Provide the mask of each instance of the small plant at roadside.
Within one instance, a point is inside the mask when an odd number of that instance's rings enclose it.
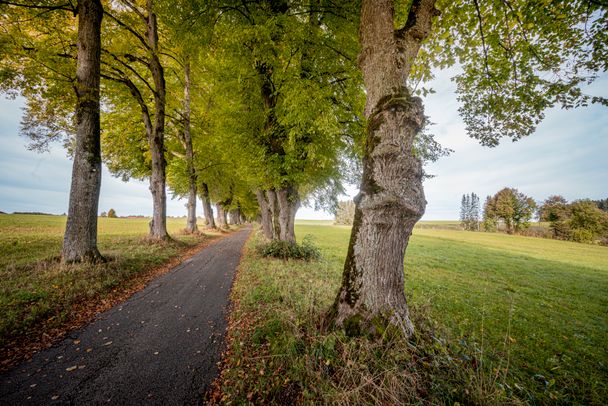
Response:
[[[258,246],[258,251],[262,256],[267,257],[279,258],[284,260],[291,259],[303,260],[306,261],[317,260],[321,258],[321,254],[319,250],[312,242],[310,236],[306,236],[301,244],[294,243],[285,241],[275,240],[265,244]]]

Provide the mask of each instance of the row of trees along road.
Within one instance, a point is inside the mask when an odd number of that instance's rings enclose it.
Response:
[[[42,0],[36,1],[0,0],[0,72],[2,91],[23,96],[27,103],[22,129],[36,148],[44,148],[50,141],[63,140],[74,161],[69,211],[62,258],[67,262],[101,258],[96,246],[98,201],[102,158],[112,173],[127,178],[149,178],[154,211],[149,236],[166,240],[166,184],[178,196],[188,196],[188,230],[196,231],[195,198],[202,197],[207,215],[215,202],[221,225],[231,211],[233,218],[260,216],[265,237],[295,241],[294,218],[301,201],[314,200],[323,207],[334,207],[344,179],[360,174],[361,184],[341,288],[330,314],[335,324],[351,333],[378,332],[375,326],[390,323],[407,336],[413,332],[403,288],[403,258],[411,230],[425,210],[422,159],[434,159],[443,151],[423,129],[427,121],[419,95],[432,91],[423,86],[434,70],[459,65],[456,80],[462,115],[469,135],[492,147],[503,137],[518,139],[532,133],[547,108],[558,105],[569,109],[595,102],[606,104],[606,98],[584,94],[580,87],[607,69],[606,5],[590,0],[562,2],[393,0],[277,0],[238,1],[166,0]]]

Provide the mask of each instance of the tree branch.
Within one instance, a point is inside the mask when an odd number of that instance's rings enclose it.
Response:
[[[19,7],[34,9],[52,10],[58,10],[69,11],[77,15],[77,9],[70,2],[63,4],[52,6],[30,4],[26,4],[4,0],[0,0],[0,4],[2,4]]]
[[[116,22],[117,24],[125,29],[137,38],[142,44],[146,49],[152,51],[152,50],[145,38],[143,37],[133,29],[119,19],[113,15],[108,11],[104,8],[104,14],[106,15]]]
[[[138,73],[135,69],[128,64],[123,61],[116,55],[110,52],[105,49],[102,49],[102,52],[111,56],[113,59],[126,68],[134,74],[135,74],[137,78],[141,80],[148,88],[152,93],[156,95],[156,91],[145,78]]]

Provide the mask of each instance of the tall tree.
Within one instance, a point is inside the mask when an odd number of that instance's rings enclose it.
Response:
[[[361,12],[360,31],[361,53],[358,61],[363,74],[367,96],[365,115],[368,121],[366,147],[363,159],[363,176],[359,193],[355,199],[356,211],[343,276],[342,284],[334,305],[335,323],[354,335],[363,332],[374,333],[377,326],[391,324],[408,336],[414,332],[404,292],[403,262],[405,249],[414,225],[423,214],[426,204],[422,186],[423,171],[420,158],[413,154],[414,137],[422,130],[425,120],[421,100],[412,96],[405,84],[422,41],[430,34],[432,18],[437,15],[433,0],[414,3],[404,28],[396,31],[394,27],[394,12],[392,0],[371,1],[363,0]]]
[[[421,100],[411,95],[416,91],[425,92],[418,84],[432,77],[431,68],[444,68],[459,62],[463,71],[456,78],[462,106],[460,111],[470,135],[485,145],[494,146],[504,136],[517,139],[532,133],[548,107],[559,105],[568,108],[595,102],[608,104],[606,98],[583,94],[580,85],[593,79],[608,67],[608,52],[606,30],[607,14],[605,5],[595,1],[549,2],[538,5],[508,0],[494,2],[415,0],[410,1],[362,0],[360,31],[361,50],[359,64],[363,72],[367,99],[365,114],[368,121],[360,192],[355,201],[357,206],[342,282],[332,313],[336,325],[353,332],[376,332],[379,325],[390,324],[408,337],[413,331],[403,287],[403,267],[404,253],[415,222],[422,216],[426,204],[422,187],[422,171],[419,158],[412,153],[412,146],[425,121]]]
[[[474,193],[469,194],[462,195],[460,215],[460,220],[464,229],[470,231],[474,230],[478,230],[479,226],[479,197]]]
[[[515,232],[519,232],[522,228],[526,228],[536,209],[536,204],[534,200],[513,188],[503,188],[488,200],[484,208],[484,221],[502,221],[506,227],[506,231],[510,234]]]
[[[31,138],[34,149],[44,149],[50,141],[63,138],[71,153],[73,162],[67,223],[62,250],[62,262],[94,261],[103,259],[97,248],[97,216],[101,179],[100,126],[100,63],[102,8],[100,0],[79,0],[74,8],[70,3],[39,2],[39,4],[1,1],[2,40],[3,48],[12,49],[10,53],[4,54],[1,68],[2,90],[9,91],[17,89],[27,100],[26,114],[22,123],[22,132]],[[77,38],[72,38],[73,16],[78,16]],[[74,58],[76,62],[75,72],[73,64]]]
[[[221,93],[232,103],[217,103],[226,107],[221,112],[224,134],[234,134],[235,127],[240,129],[234,138],[243,140],[237,144],[245,145],[251,172],[256,173],[259,205],[266,208],[262,217],[267,237],[295,242],[294,220],[296,212],[302,202],[330,184],[339,185],[341,177],[341,152],[345,147],[347,122],[359,121],[359,132],[361,126],[358,107],[361,103],[360,75],[354,63],[357,47],[352,34],[356,31],[350,4],[301,1],[264,2],[248,3],[231,2],[218,25],[217,44],[221,51],[222,72],[231,72],[230,76],[220,75],[222,84],[229,90]],[[237,110],[239,122],[236,127],[224,117]],[[335,187],[332,192],[340,191],[340,187]]]
[[[61,258],[65,262],[73,262],[85,260],[98,260],[102,258],[97,248],[97,218],[101,182],[100,115],[100,71],[102,6],[100,0],[78,0],[78,49],[75,92],[77,96],[76,115],[76,135],[67,222]]]
[[[469,203],[467,198],[468,196],[464,194],[463,194],[461,199],[460,214],[459,218],[463,228],[467,229],[466,228],[467,214],[469,210]]]
[[[162,240],[169,238],[166,226],[166,172],[165,139],[166,99],[167,92],[164,68],[161,62],[161,50],[159,46],[159,30],[157,14],[152,0],[146,0],[144,7],[129,1],[121,0],[111,9],[105,11],[113,26],[107,29],[113,33],[104,49],[104,71],[102,77],[123,86],[139,109],[146,136],[150,160],[144,163],[149,169],[150,190],[153,202],[153,213],[150,225],[150,238]],[[142,167],[141,160],[133,162],[132,156],[119,147],[113,146],[111,140],[118,140],[119,145],[125,137],[125,133],[117,133],[118,126],[109,126],[106,130],[109,134],[106,144],[111,152],[106,157],[109,169],[122,174],[124,179],[133,173],[141,174],[147,172]],[[124,99],[119,96],[119,90],[114,86],[115,94],[111,94],[107,104],[114,116],[114,123],[118,121],[125,104]],[[118,162],[111,160],[115,157],[121,157]],[[135,131],[131,128],[127,134]],[[152,101],[149,105],[149,95]],[[133,148],[130,144],[128,150]],[[139,124],[136,129],[141,128]]]

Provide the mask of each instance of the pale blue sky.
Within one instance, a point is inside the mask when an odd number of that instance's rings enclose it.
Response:
[[[533,135],[516,143],[506,140],[498,147],[491,149],[483,147],[465,135],[464,126],[457,113],[458,105],[454,91],[455,86],[449,79],[448,72],[443,72],[431,85],[438,92],[425,100],[426,112],[435,124],[432,130],[441,144],[455,151],[452,155],[428,166],[426,171],[437,176],[425,181],[425,191],[428,204],[424,220],[457,219],[461,195],[473,191],[484,198],[506,186],[514,187],[537,200],[542,200],[552,194],[562,194],[569,200],[588,197],[597,199],[608,197],[608,109],[599,105],[575,110],[554,109],[548,112],[545,120]],[[22,101],[0,98],[0,212],[37,211],[53,213],[65,213],[67,206],[71,172],[71,162],[58,144],[48,153],[40,154],[26,150],[27,140],[18,135]],[[136,214],[149,215],[153,209],[147,183],[135,181],[125,183],[111,176],[104,167],[99,212],[114,208],[119,215]],[[590,94],[608,96],[608,74],[604,76],[585,91]],[[168,215],[179,216],[186,214],[185,200],[168,200]],[[329,214],[303,207],[298,213],[298,218],[332,218]],[[356,187],[351,187],[348,192],[351,198],[356,192]]]

